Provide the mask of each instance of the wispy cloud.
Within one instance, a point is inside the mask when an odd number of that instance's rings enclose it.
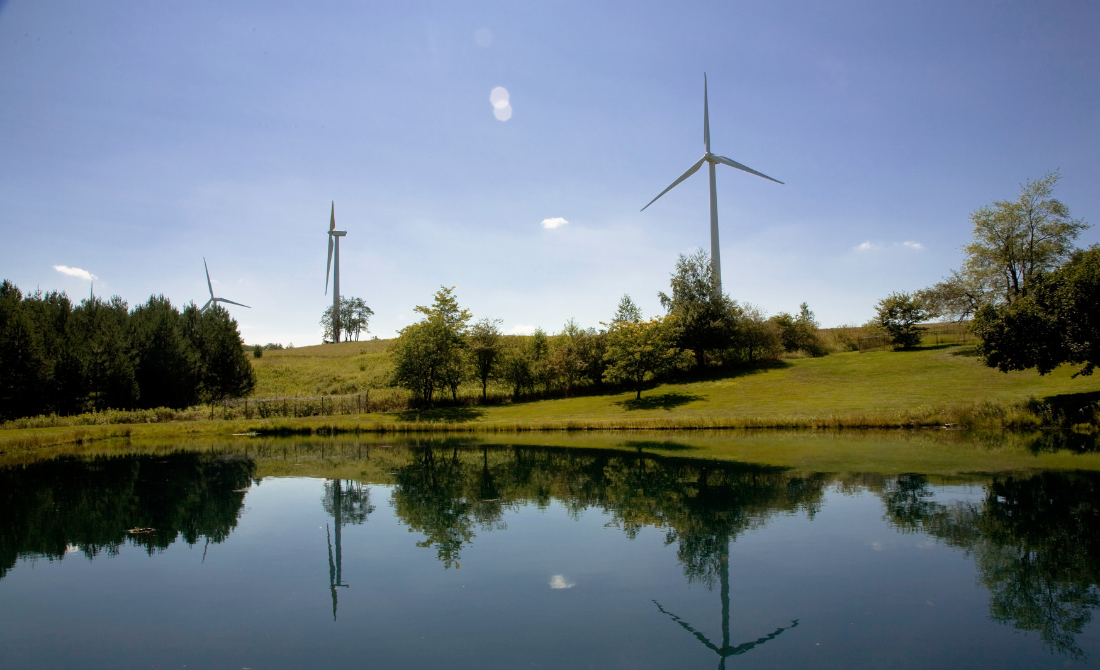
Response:
[[[916,250],[923,250],[924,246],[921,243],[913,241],[906,241],[902,243],[902,246]]]
[[[549,229],[554,229],[570,223],[565,219],[561,217],[545,218],[541,223],[542,227]]]
[[[569,580],[563,575],[553,575],[550,582],[550,588],[555,589],[568,589],[575,586],[575,582]]]
[[[866,241],[853,248],[857,251],[864,252],[873,250],[878,248],[878,246],[869,241]]]
[[[523,335],[528,335],[532,334],[535,330],[535,326],[531,325],[516,325],[511,329],[510,334]]]
[[[64,265],[56,265],[52,267],[60,273],[79,278],[86,281],[91,281],[98,278],[97,276],[87,271],[80,268],[66,266]]]

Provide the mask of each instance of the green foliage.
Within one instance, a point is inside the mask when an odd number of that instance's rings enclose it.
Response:
[[[503,348],[503,336],[500,330],[501,319],[495,319],[483,318],[474,323],[470,328],[468,334],[468,346],[476,376],[480,380],[482,388],[482,401],[486,401],[488,379],[497,372]]]
[[[962,320],[973,317],[983,306],[1010,303],[1027,294],[1033,281],[1045,272],[1049,273],[1067,260],[1074,249],[1073,241],[1090,226],[1081,219],[1073,219],[1067,206],[1051,196],[1061,175],[1056,171],[1047,174],[1038,180],[1025,182],[1015,200],[998,201],[972,212],[973,240],[963,249],[967,256],[962,267],[937,284],[921,292],[922,299],[931,315]]]
[[[925,308],[920,295],[903,292],[895,293],[879,301],[876,307],[878,327],[890,336],[895,346],[904,349],[910,349],[920,344],[922,331],[926,330],[916,325],[929,319],[929,313]]]
[[[791,352],[803,351],[813,356],[820,356],[826,353],[818,335],[819,326],[814,314],[809,308],[807,303],[803,302],[800,306],[800,311],[797,317],[783,311],[770,319],[777,330],[781,345],[785,351]]]
[[[670,315],[663,318],[659,317],[644,322],[618,321],[609,327],[606,358],[608,362],[607,375],[610,381],[628,384],[636,390],[636,398],[640,399],[644,383],[666,371],[674,364],[678,353],[673,340],[678,332],[677,316]]]
[[[1100,272],[1100,247],[1094,246],[1087,250],[1076,253],[1069,263],[1049,274],[1041,274],[1033,280],[1029,294],[1007,305],[988,305],[979,311],[971,326],[980,339],[979,352],[986,364],[1004,371],[1036,368],[1040,374],[1046,374],[1065,362],[1084,366],[1079,374],[1091,375],[1100,357]]]
[[[736,339],[736,344],[750,364],[765,361],[776,360],[784,349],[783,342],[783,331],[777,322],[766,318],[762,309],[755,305],[745,304],[743,308]]]
[[[257,344],[252,347],[252,353],[254,358],[262,358],[264,350],[263,346]]]
[[[422,320],[401,330],[392,351],[394,362],[394,383],[412,391],[418,399],[430,406],[437,391],[450,389],[453,400],[457,400],[457,391],[466,374],[467,324],[472,317],[470,311],[460,308],[452,288],[442,287],[436,292],[432,306],[418,306],[414,309],[425,316]]]
[[[531,388],[533,380],[532,367],[529,350],[525,338],[513,337],[507,340],[503,348],[500,365],[500,378],[511,388],[513,400],[518,400],[525,389]]]
[[[346,342],[353,338],[357,342],[361,334],[369,333],[369,318],[375,314],[365,303],[363,299],[356,297],[347,297],[341,296],[338,323],[340,332]],[[323,340],[330,342],[335,342],[335,335],[332,316],[334,307],[330,305],[324,311],[320,323],[323,329]]]
[[[628,294],[624,294],[620,300],[618,307],[614,316],[611,322],[628,322],[639,323],[643,317],[641,310],[634,302]]]
[[[733,345],[741,310],[737,303],[721,292],[719,278],[715,275],[709,256],[705,251],[700,250],[690,255],[680,255],[671,278],[671,297],[660,291],[658,296],[668,315],[676,317],[670,323],[673,330],[671,335],[674,346],[691,352],[694,356],[696,367],[700,369],[705,368],[707,351],[723,351]]]

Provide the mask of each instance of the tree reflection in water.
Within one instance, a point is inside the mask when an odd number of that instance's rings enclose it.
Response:
[[[887,518],[902,531],[923,531],[974,557],[980,583],[990,591],[990,618],[1021,630],[1038,632],[1046,646],[1076,658],[1085,657],[1076,640],[1100,603],[1100,507],[1100,473],[1044,473],[1031,476],[998,478],[986,486],[984,499],[979,503],[940,504],[933,501],[933,493],[924,477],[917,475],[901,476],[882,491]]]

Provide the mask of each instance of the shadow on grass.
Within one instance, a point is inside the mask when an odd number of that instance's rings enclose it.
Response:
[[[709,367],[703,370],[692,369],[691,371],[681,373],[670,379],[663,380],[662,383],[671,385],[710,381],[717,381],[749,376],[792,367],[793,363],[787,360],[779,360],[770,363],[739,366],[718,367],[718,366]]]
[[[958,351],[951,352],[951,356],[974,357],[978,356],[977,345],[962,346]]]
[[[620,401],[615,403],[628,411],[637,410],[651,410],[662,409],[669,411],[683,405],[696,401],[706,399],[702,396],[693,394],[673,392],[656,395],[652,395]]]
[[[674,451],[681,451],[698,449],[699,448],[672,441],[645,441],[631,440],[623,443],[624,446],[641,451],[645,449],[653,450]]]
[[[482,417],[485,413],[483,409],[473,406],[451,406],[426,409],[400,411],[396,415],[402,422],[434,422],[461,423],[473,421]]]

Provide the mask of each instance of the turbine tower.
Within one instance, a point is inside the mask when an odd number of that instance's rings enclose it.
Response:
[[[330,219],[330,227],[328,233],[328,262],[326,268],[326,295],[328,289],[329,271],[332,270],[333,284],[333,312],[332,316],[333,332],[333,342],[337,344],[340,340],[339,306],[340,300],[340,287],[339,278],[340,274],[339,255],[339,238],[347,235],[346,231],[335,229],[334,204],[333,201]],[[333,265],[333,255],[335,247],[335,262]]]
[[[783,185],[783,183],[751,168],[725,157],[713,154],[711,150],[709,123],[709,111],[706,75],[704,74],[704,130],[703,135],[705,150],[705,155],[642,209],[643,211],[659,198],[698,171],[704,162],[708,164],[709,172],[710,200],[711,264],[720,291],[721,287],[721,271],[717,206],[715,168],[717,164],[724,164]]]
[[[210,299],[204,305],[200,311],[204,312],[211,304],[218,303],[226,303],[240,306],[250,308],[249,306],[226,299],[214,296],[208,268],[204,257],[204,267],[206,271],[206,276],[210,295]]]

